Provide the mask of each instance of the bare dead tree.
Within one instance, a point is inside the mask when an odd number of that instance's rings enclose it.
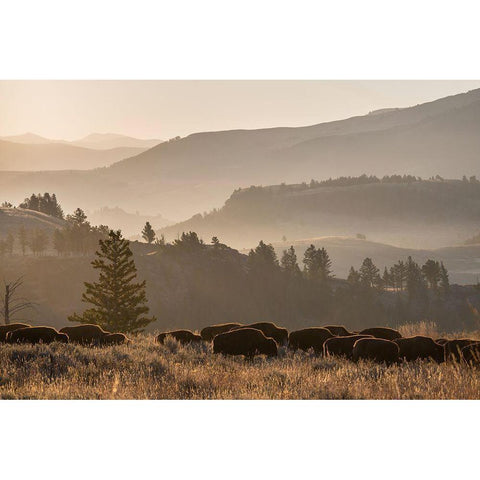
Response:
[[[8,283],[4,279],[4,295],[2,299],[2,308],[4,316],[4,321],[5,325],[10,324],[10,320],[17,314],[22,311],[31,308],[35,308],[35,303],[27,301],[26,298],[17,296],[17,291],[23,284],[23,277],[19,277],[18,279]]]

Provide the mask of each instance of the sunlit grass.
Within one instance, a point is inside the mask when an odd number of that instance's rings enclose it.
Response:
[[[59,344],[31,346],[0,345],[0,397],[7,399],[231,399],[480,399],[480,374],[478,370],[461,365],[418,362],[389,367],[366,362],[355,364],[344,359],[319,358],[307,353],[294,353],[281,348],[279,358],[256,357],[252,362],[240,357],[226,357],[212,354],[210,345],[205,344],[182,346],[170,339],[163,345],[154,344],[152,336],[139,336],[131,345],[96,348]]]

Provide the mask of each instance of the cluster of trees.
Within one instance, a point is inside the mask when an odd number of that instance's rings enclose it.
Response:
[[[370,258],[366,258],[358,270],[352,267],[348,280],[336,279],[332,272],[332,261],[326,249],[311,245],[300,259],[292,245],[278,258],[273,247],[262,241],[245,257],[221,242],[215,236],[210,244],[204,243],[195,232],[189,232],[172,242],[157,247],[158,255],[149,256],[149,262],[158,262],[155,269],[163,280],[156,285],[155,298],[151,298],[153,311],[162,311],[159,317],[167,327],[178,325],[194,328],[210,323],[233,321],[274,321],[290,328],[323,323],[341,323],[354,330],[375,324],[396,326],[425,319],[436,321],[444,330],[461,329],[471,316],[464,308],[466,304],[452,313],[451,304],[454,300],[448,280],[448,272],[441,263],[429,259],[422,267],[411,258],[397,263],[382,273]]]
[[[41,228],[27,229],[22,224],[16,232],[9,232],[5,238],[0,241],[0,256],[11,255],[16,251],[24,255],[30,253],[36,256],[45,254],[45,252],[54,250],[59,255],[85,255],[92,254],[98,246],[100,240],[104,239],[108,236],[109,228],[103,225],[98,226],[94,226],[90,224],[85,213],[82,209],[78,208],[73,214],[65,216],[65,226],[54,230],[52,234],[46,230]]]
[[[380,178],[374,175],[369,175],[363,174],[359,176],[342,176],[334,179],[330,178],[327,180],[321,181],[311,180],[309,184],[309,188],[314,188],[322,186],[345,186],[360,185],[376,183],[412,183],[418,181],[422,181],[421,177],[409,175],[386,175]],[[306,185],[305,183],[301,185]]]
[[[20,209],[21,208],[27,209],[44,213],[51,216],[62,219],[64,218],[64,214],[62,209],[56,198],[55,194],[44,193],[43,195],[39,193],[38,195],[33,194],[28,198],[25,199],[22,203],[18,205]]]
[[[385,267],[382,276],[380,270],[373,262],[371,258],[365,258],[359,270],[356,270],[352,265],[347,280],[353,286],[364,285],[374,289],[401,292],[406,291],[409,297],[413,298],[417,296],[423,291],[428,288],[433,292],[446,296],[449,292],[450,285],[448,272],[443,263],[434,260],[428,259],[422,267],[409,256],[406,261],[400,260],[389,268]]]
[[[97,226],[92,226],[88,220],[85,213],[82,209],[77,208],[74,213],[66,216],[66,225],[61,229],[56,229],[53,234],[52,243],[53,249],[60,255],[87,255],[95,252],[100,240],[106,239],[109,233],[109,228],[103,225]]]
[[[0,256],[3,256],[7,254],[13,255],[15,248],[21,251],[24,256],[29,249],[33,255],[37,256],[42,254],[47,250],[49,243],[49,237],[46,231],[40,228],[28,229],[21,225],[16,233],[9,232],[6,237],[0,240]]]

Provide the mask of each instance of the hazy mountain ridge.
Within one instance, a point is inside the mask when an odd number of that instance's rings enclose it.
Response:
[[[358,175],[365,172],[380,175],[405,172],[426,177],[437,174],[447,177],[480,174],[477,151],[480,151],[480,89],[407,108],[398,109],[305,127],[260,129],[197,133],[175,141],[162,143],[138,155],[122,160],[107,168],[92,172],[73,172],[29,173],[21,176],[10,172],[0,172],[0,189],[14,202],[20,191],[55,191],[68,211],[78,206],[75,197],[81,192],[85,198],[80,205],[89,210],[97,209],[101,205],[115,205],[128,210],[150,211],[152,205],[166,217],[179,219],[220,206],[234,188],[255,184],[294,183],[313,178],[321,179],[341,175]]]
[[[429,248],[461,243],[472,233],[477,232],[480,221],[480,183],[474,183],[452,180],[448,181],[418,181],[410,183],[373,183],[360,185],[338,186],[282,185],[266,187],[253,187],[235,191],[220,210],[204,215],[197,214],[188,220],[165,228],[160,231],[168,240],[185,231],[195,231],[206,240],[214,236],[237,248],[251,247],[259,239],[271,242],[278,241],[283,236],[292,239],[337,235],[353,236],[357,233],[362,233],[380,242],[414,247],[423,246]]]

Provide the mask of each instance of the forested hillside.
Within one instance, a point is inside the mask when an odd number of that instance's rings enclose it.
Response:
[[[214,210],[207,214],[197,214],[189,220],[166,228],[160,231],[168,239],[174,238],[183,231],[193,230],[206,239],[216,234],[221,240],[238,248],[251,247],[259,237],[275,243],[285,237],[290,241],[322,236],[339,235],[354,236],[359,233],[374,241],[415,248],[434,248],[461,243],[478,231],[480,223],[480,182],[474,177],[457,180],[445,180],[438,176],[427,181],[412,176],[369,177],[365,176],[347,177],[321,182],[312,181],[308,183],[288,185],[284,184],[265,187],[257,186],[236,190],[219,210]]]
[[[428,320],[436,323],[440,331],[459,331],[477,329],[479,325],[480,293],[477,287],[450,285],[448,274],[441,263],[432,260],[422,265],[410,258],[398,259],[388,265],[377,265],[368,258],[353,267],[346,280],[333,277],[332,268],[336,261],[325,248],[310,246],[303,255],[290,249],[278,259],[272,247],[262,242],[246,256],[215,240],[208,245],[200,241],[196,234],[190,232],[171,244],[148,245],[136,242],[131,244],[140,280],[146,280],[150,311],[158,320],[150,326],[149,330],[177,328],[199,329],[209,324],[234,321],[240,322],[273,321],[290,329],[327,323],[342,324],[353,330],[375,325],[396,326]],[[81,299],[85,281],[95,281],[96,273],[91,267],[92,254],[76,254],[54,256],[5,255],[0,264],[0,277],[10,281],[22,275],[24,280],[22,295],[37,304],[35,311],[28,311],[23,319],[35,324],[46,324],[60,327],[67,323],[67,317],[86,308]]]

